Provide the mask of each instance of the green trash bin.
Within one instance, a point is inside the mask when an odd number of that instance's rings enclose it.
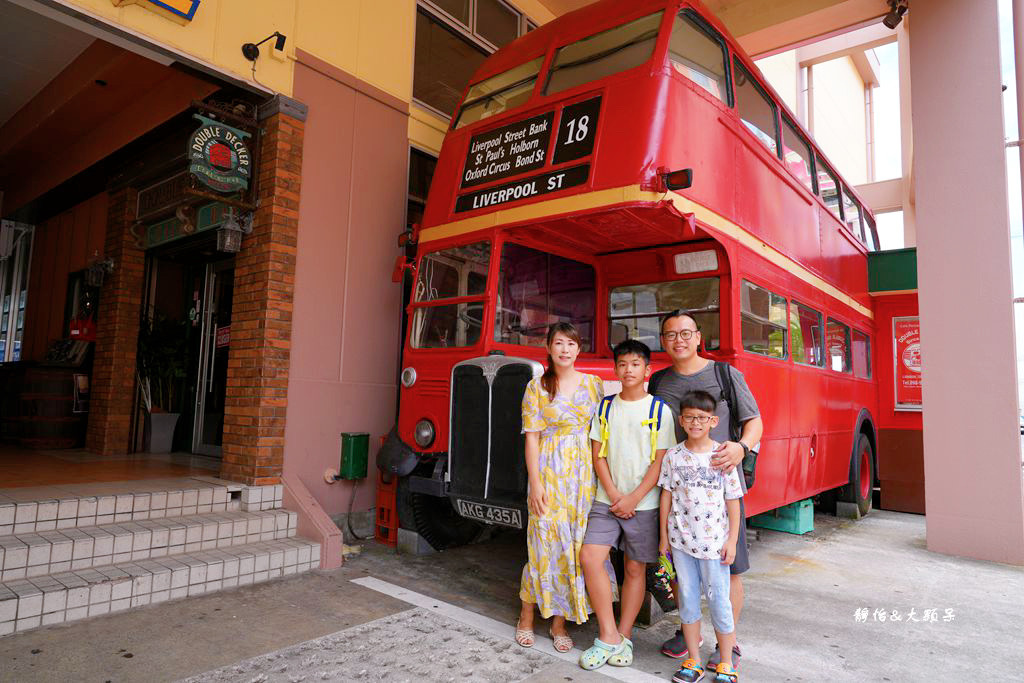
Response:
[[[368,470],[368,447],[369,433],[341,433],[341,460],[339,470],[341,479],[354,480],[366,478]]]

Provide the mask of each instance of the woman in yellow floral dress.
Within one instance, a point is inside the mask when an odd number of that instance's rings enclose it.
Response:
[[[566,630],[566,619],[583,624],[592,610],[587,597],[579,554],[596,486],[588,434],[590,422],[603,395],[603,383],[598,377],[576,371],[574,365],[580,350],[580,335],[570,323],[554,323],[549,329],[547,337],[548,367],[544,374],[528,383],[522,403],[523,430],[526,435],[526,461],[529,478],[528,502],[529,516],[527,531],[528,561],[523,570],[520,594],[522,609],[516,629],[516,642],[525,648],[534,645],[534,606],[538,606],[542,619],[552,617],[551,633],[556,649],[566,653],[574,646]],[[610,582],[615,586],[614,575],[609,564]]]

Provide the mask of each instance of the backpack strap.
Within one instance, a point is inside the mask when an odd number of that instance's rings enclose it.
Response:
[[[647,392],[652,395],[656,395],[657,387],[659,386],[662,379],[665,375],[667,368],[663,368],[662,370],[657,371],[652,374],[648,382]]]
[[[731,366],[726,363],[718,361],[713,361],[716,377],[722,393],[722,398],[726,401],[729,412],[729,426],[730,440],[738,442],[741,434],[736,404],[737,400],[734,386],[731,374]]]
[[[642,424],[649,427],[650,432],[651,454],[651,463],[656,459],[657,443],[657,439],[661,424],[662,407],[667,407],[663,400],[653,395],[652,400],[649,410],[649,417]]]
[[[612,395],[603,397],[598,407],[598,416],[600,428],[601,442],[601,447],[597,457],[602,458],[607,458],[607,445],[610,437],[609,418],[611,405],[615,395]]]

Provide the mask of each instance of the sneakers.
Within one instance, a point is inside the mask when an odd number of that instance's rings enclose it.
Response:
[[[688,658],[682,664],[680,668],[672,677],[673,683],[694,683],[701,680],[705,674],[705,668],[696,660],[692,658]]]
[[[690,658],[681,629],[676,631],[673,637],[664,642],[661,649],[662,654],[677,659],[688,659]],[[703,639],[701,636],[699,647],[703,645]]]
[[[708,663],[709,668],[717,669],[718,666],[721,662],[721,657],[717,644],[715,649],[709,658]],[[741,653],[740,646],[737,644],[733,646],[733,653],[732,662],[734,669],[738,670]]]

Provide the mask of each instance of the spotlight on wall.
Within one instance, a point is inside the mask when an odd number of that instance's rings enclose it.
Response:
[[[883,17],[882,23],[889,29],[895,29],[901,23],[903,16],[909,9],[909,0],[887,0],[891,10]]]
[[[274,46],[275,50],[283,50],[286,42],[286,36],[276,31],[257,43],[246,43],[242,45],[242,53],[247,60],[255,62],[260,55],[259,46],[273,38],[276,38]]]

